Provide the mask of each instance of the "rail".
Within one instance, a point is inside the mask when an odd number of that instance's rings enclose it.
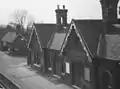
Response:
[[[14,83],[12,83],[14,82],[10,80],[5,76],[1,73],[0,74],[0,82],[5,88],[6,89],[20,89],[19,86],[18,86]]]

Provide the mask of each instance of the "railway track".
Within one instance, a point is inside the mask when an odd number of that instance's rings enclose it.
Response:
[[[8,89],[1,81],[0,83],[0,89]]]
[[[10,80],[2,74],[0,72],[0,86],[4,88],[0,88],[1,89],[21,89],[17,86]]]

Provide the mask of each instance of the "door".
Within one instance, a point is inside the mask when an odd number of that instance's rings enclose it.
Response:
[[[73,85],[75,85],[79,87],[80,87],[80,81],[81,83],[80,79],[82,75],[82,73],[83,73],[81,69],[82,67],[80,63],[81,62],[75,62],[73,63],[72,64],[72,79]]]
[[[39,57],[40,53],[41,52],[37,52],[37,64],[40,64],[40,55]]]
[[[102,78],[102,82],[101,80],[102,84],[101,82],[102,85],[101,89],[112,89],[112,76],[110,72],[106,71],[104,73],[103,71]]]
[[[52,71],[53,73],[54,69],[54,61],[55,53],[54,52],[50,52],[50,57],[49,62],[49,66],[48,70]]]
[[[31,51],[28,51],[28,55],[27,62],[28,65],[31,65]]]
[[[34,63],[34,52],[32,50],[31,55],[31,65],[35,64]]]

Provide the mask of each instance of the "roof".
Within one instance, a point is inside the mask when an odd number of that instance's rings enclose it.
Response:
[[[92,57],[96,55],[97,53],[98,44],[100,36],[100,34],[103,34],[103,25],[102,20],[96,19],[95,20],[87,19],[83,20],[85,19],[81,20],[82,19],[75,20],[75,19],[71,21],[71,25],[68,31],[67,31],[66,39],[69,38],[67,37],[70,33],[70,30],[72,30],[71,27],[72,26],[74,25],[75,26],[75,30],[78,35],[80,36],[81,42],[83,42],[83,44],[85,48],[83,48],[87,51],[87,55],[89,54],[90,57]],[[64,42],[64,46],[63,44],[61,51],[62,52],[64,47],[65,47],[66,42]],[[66,40],[64,40],[66,41],[68,40]]]
[[[16,32],[9,32],[5,34],[5,35],[2,39],[2,41],[12,43],[16,38],[17,37]]]
[[[16,40],[14,40],[13,44],[12,42],[12,47],[22,49],[28,48],[27,47],[25,40],[24,39],[23,41],[21,36],[17,36]]]
[[[97,50],[99,39],[100,34],[103,32],[103,27],[102,20],[73,20],[79,33],[83,39],[85,44],[93,55],[93,56],[96,55],[97,51]]]
[[[55,38],[55,35],[59,37],[59,36],[67,33],[68,30],[70,26],[70,24],[65,25],[67,26],[60,26],[60,28],[58,27],[57,26],[56,30],[52,35],[47,45],[48,48],[50,48],[53,43],[54,38],[57,39],[59,38]],[[64,37],[62,37],[61,40],[66,38]],[[59,50],[59,48],[56,49],[57,48],[52,48],[54,49]],[[57,44],[54,40],[56,46],[56,44]],[[59,47],[61,46],[63,45],[59,45]],[[59,35],[57,34],[61,34]],[[62,42],[61,41],[61,43],[62,43]]]
[[[56,24],[34,24],[36,29],[37,34],[39,38],[42,48],[47,47],[48,42],[50,39],[52,35],[56,30]]]
[[[70,25],[71,24],[67,24],[67,25],[64,26],[64,25],[57,26],[57,28],[56,32],[59,33],[66,33]]]
[[[53,39],[50,49],[60,50],[64,41],[66,33],[56,33]]]
[[[13,32],[17,31],[13,28],[9,26],[5,27],[7,28],[0,28],[0,41],[2,39],[7,32]]]
[[[0,40],[3,38],[6,33],[7,32],[3,29],[0,29]]]
[[[109,24],[108,22],[107,26],[107,30],[108,28],[107,34],[120,34],[120,24]]]

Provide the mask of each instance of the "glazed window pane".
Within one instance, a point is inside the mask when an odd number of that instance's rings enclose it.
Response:
[[[90,81],[90,69],[88,68],[84,68],[84,79],[88,81]]]
[[[66,73],[70,74],[70,64],[66,62]]]

